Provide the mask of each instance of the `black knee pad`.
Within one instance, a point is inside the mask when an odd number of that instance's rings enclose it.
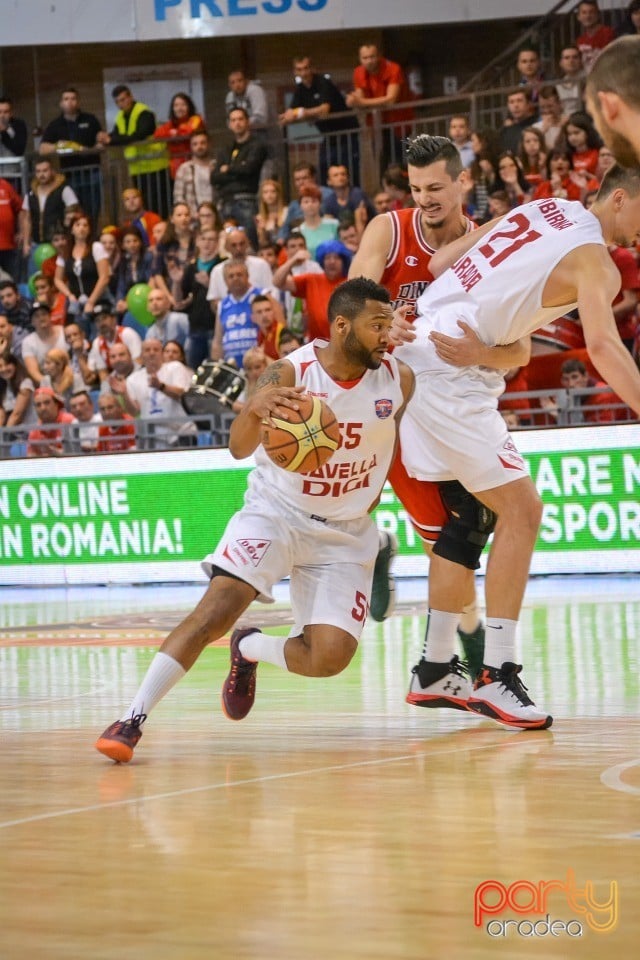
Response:
[[[490,535],[494,530],[497,518],[496,514],[480,502],[457,481],[439,482],[439,490],[444,504],[449,515],[449,519],[442,531],[433,549],[434,554],[473,570],[480,566],[479,559]]]

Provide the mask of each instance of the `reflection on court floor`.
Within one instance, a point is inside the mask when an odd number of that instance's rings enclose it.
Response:
[[[422,648],[426,585],[419,580],[400,583],[398,613],[383,624],[368,623],[356,658],[342,675],[325,681],[289,676],[267,664],[259,667],[256,707],[243,723],[229,723],[219,708],[220,686],[229,665],[225,639],[208,648],[194,668],[153,712],[131,765],[115,766],[93,751],[93,739],[125,708],[165,633],[197,602],[202,586],[2,592],[0,611],[0,752],[4,783],[0,798],[0,956],[74,960],[246,960],[391,960],[567,958],[635,957],[640,934],[638,857],[640,833],[639,683],[640,589],[633,578],[532,580],[518,634],[526,684],[556,718],[550,731],[513,732],[472,714],[411,708],[404,701],[411,668]],[[284,584],[273,607],[254,605],[247,618],[271,631],[286,631],[291,618]],[[473,907],[489,879],[498,884],[481,902],[490,908],[476,927]],[[531,899],[540,881],[557,882],[543,901]],[[558,934],[529,930],[548,915]],[[585,911],[582,895],[588,884],[596,905]]]

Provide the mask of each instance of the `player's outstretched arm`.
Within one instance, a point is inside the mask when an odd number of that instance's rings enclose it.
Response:
[[[529,336],[520,339],[510,344],[490,346],[483,342],[472,327],[464,321],[458,319],[458,325],[462,332],[461,337],[452,337],[436,331],[430,331],[429,338],[434,344],[436,352],[441,359],[454,366],[482,366],[498,370],[505,370],[526,365],[529,361],[531,353],[531,341]]]
[[[358,251],[351,262],[348,274],[348,279],[353,279],[361,276],[379,282],[385,269],[387,257],[392,244],[392,223],[388,214],[380,214],[373,218],[364,231]]]
[[[256,392],[247,402],[232,424],[230,433],[229,450],[234,458],[242,459],[253,453],[260,441],[260,426],[262,421],[267,420],[274,427],[273,417],[288,419],[288,409],[298,409],[297,399],[304,391],[304,387],[295,385],[295,371],[290,361],[282,360],[271,364],[258,380]]]
[[[578,309],[590,358],[602,378],[635,413],[640,417],[640,374],[629,352],[620,339],[612,309],[611,303],[618,291],[620,278],[604,247],[591,248],[583,247],[573,253],[581,253],[577,283]]]

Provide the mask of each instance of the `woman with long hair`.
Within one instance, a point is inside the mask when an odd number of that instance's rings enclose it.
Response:
[[[91,317],[95,305],[108,288],[110,277],[110,270],[107,252],[101,243],[91,241],[91,222],[85,214],[78,214],[71,223],[71,234],[68,259],[57,256],[54,282],[57,289],[65,295],[69,303],[68,312],[76,316],[86,332],[90,333]]]
[[[495,190],[505,190],[512,208],[524,203],[531,197],[531,189],[526,179],[520,163],[516,156],[510,151],[505,151],[498,157],[498,166]]]
[[[465,200],[465,205],[468,209],[470,218],[480,225],[490,219],[489,200],[491,193],[495,190],[497,159],[489,151],[481,149],[468,169],[468,175],[471,182],[471,188]]]
[[[68,352],[62,349],[55,348],[48,351],[43,362],[44,375],[40,385],[50,387],[68,403],[76,387],[76,383]]]
[[[578,201],[582,199],[582,192],[580,187],[572,178],[572,161],[570,152],[560,148],[556,148],[549,154],[549,179],[541,182],[534,190],[533,199],[547,199],[553,197]]]
[[[223,226],[221,217],[214,203],[210,201],[202,201],[197,208],[197,226],[201,231],[205,229],[212,229],[219,233]]]
[[[170,158],[170,177],[175,180],[176,173],[181,164],[189,158],[190,149],[189,144],[189,138],[193,133],[206,130],[203,119],[197,112],[195,105],[190,97],[185,92],[178,92],[172,98],[167,122],[157,127],[154,133],[154,138],[166,140]]]
[[[521,164],[524,175],[530,188],[534,188],[547,178],[547,152],[544,136],[541,131],[534,127],[528,127],[523,130],[521,146],[517,156]]]
[[[113,225],[110,225],[103,228],[99,238],[99,241],[106,251],[110,270],[110,276],[108,289],[111,299],[115,300],[118,270],[121,259],[121,253],[119,235],[119,228]]]
[[[33,403],[33,395],[36,387],[28,374],[22,361],[6,348],[0,355],[0,425],[9,427],[21,424],[28,425],[37,422],[37,417]]]
[[[563,127],[561,139],[561,144],[571,153],[573,170],[577,171],[586,170],[591,176],[595,176],[597,170],[599,150],[602,142],[589,116],[583,113],[575,113],[570,115]]]
[[[119,314],[125,314],[127,310],[126,296],[129,290],[138,283],[148,283],[152,275],[153,261],[153,254],[145,248],[140,230],[133,226],[129,226],[122,231],[122,255],[118,269],[116,287],[116,308]]]
[[[195,243],[191,223],[191,214],[188,205],[184,203],[178,203],[174,206],[162,237],[156,248],[152,268],[151,285],[164,290],[169,297],[172,306],[174,307],[181,296],[181,286],[185,266],[195,255]]]
[[[258,213],[255,218],[259,246],[264,246],[271,243],[277,243],[278,234],[283,225],[289,208],[284,204],[282,185],[275,179],[266,179],[260,184]]]

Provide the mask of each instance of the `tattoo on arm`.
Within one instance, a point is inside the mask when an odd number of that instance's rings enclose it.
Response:
[[[256,387],[256,389],[271,385],[277,385],[281,383],[281,377],[280,375],[284,367],[284,363],[281,361],[276,361],[268,367],[264,373],[259,378]]]

